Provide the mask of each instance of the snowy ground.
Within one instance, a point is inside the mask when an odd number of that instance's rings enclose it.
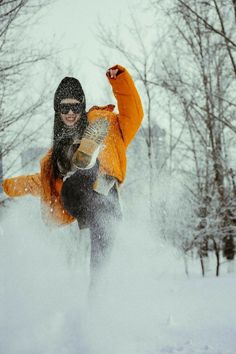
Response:
[[[87,293],[88,284],[86,254],[88,242],[76,236],[77,230],[73,228],[54,231],[47,230],[40,220],[37,202],[25,199],[12,203],[1,215],[0,242],[0,274],[1,278],[0,299],[0,354],[9,354],[153,354],[171,353],[188,354],[236,354],[236,312],[235,308],[236,278],[235,274],[224,274],[219,279],[211,275],[202,280],[199,268],[191,270],[191,277],[185,278],[183,263],[172,250],[149,231],[143,220],[130,220],[119,230],[119,234],[111,262],[98,287],[91,295]]]

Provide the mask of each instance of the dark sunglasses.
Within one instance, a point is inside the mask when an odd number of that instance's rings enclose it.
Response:
[[[81,103],[73,103],[69,104],[63,103],[61,104],[60,105],[60,112],[63,114],[67,114],[70,110],[74,111],[72,112],[78,114],[81,110],[81,105],[82,107]]]

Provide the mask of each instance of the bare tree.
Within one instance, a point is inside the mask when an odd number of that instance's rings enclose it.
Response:
[[[193,243],[199,250],[199,254],[204,275],[203,258],[203,252],[208,241],[211,240],[217,261],[216,274],[219,276],[221,243],[224,238],[233,233],[235,211],[232,207],[232,202],[234,198],[234,186],[229,180],[228,173],[232,170],[231,163],[228,158],[228,145],[225,141],[236,131],[233,122],[235,111],[234,105],[235,93],[235,69],[235,63],[233,55],[233,41],[229,39],[235,25],[232,20],[230,28],[228,24],[226,34],[226,26],[229,22],[226,15],[232,3],[228,1],[224,2],[225,11],[220,11],[218,4],[215,0],[210,2],[201,2],[193,0],[184,1],[177,0],[170,12],[165,14],[172,19],[172,29],[173,37],[172,44],[175,55],[174,61],[162,64],[164,74],[161,81],[152,83],[161,86],[177,98],[179,103],[182,107],[182,113],[183,119],[187,120],[189,135],[192,147],[189,151],[193,156],[195,162],[196,180],[193,196],[199,206],[196,212],[200,219],[193,236]],[[222,29],[218,32],[211,23],[215,24]],[[185,61],[188,55],[188,63]],[[200,212],[203,208],[204,212]]]
[[[38,131],[39,127],[28,129],[32,117],[36,115],[42,107],[49,93],[50,86],[45,81],[45,86],[40,94],[35,97],[24,97],[25,82],[31,68],[36,66],[43,62],[47,62],[52,55],[52,47],[42,49],[42,47],[34,48],[30,47],[26,41],[20,39],[24,39],[24,32],[27,26],[33,26],[33,20],[40,10],[50,3],[44,0],[37,1],[21,0],[2,0],[0,3],[0,138],[1,152],[0,157],[1,159],[14,149],[18,148],[23,140],[31,141],[34,130]]]

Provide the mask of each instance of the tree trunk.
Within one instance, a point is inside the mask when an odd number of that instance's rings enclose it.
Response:
[[[200,261],[202,273],[202,276],[205,277],[205,270],[203,257],[201,253],[200,254]]]
[[[215,241],[213,237],[212,240],[214,245],[214,249],[216,258],[216,276],[219,276],[220,268],[220,251],[218,246],[217,245],[216,241]]]
[[[187,258],[185,254],[184,255],[184,263],[185,273],[187,277],[189,277],[189,273],[188,268]]]

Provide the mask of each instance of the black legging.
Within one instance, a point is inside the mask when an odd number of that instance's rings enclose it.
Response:
[[[62,201],[66,210],[77,219],[80,228],[90,228],[91,246],[91,268],[96,269],[100,266],[110,253],[113,241],[114,224],[121,219],[121,211],[116,187],[114,185],[107,196],[100,194],[93,190],[93,185],[97,177],[99,167],[99,163],[96,162],[95,166],[90,169],[79,169],[63,183],[61,194]]]

